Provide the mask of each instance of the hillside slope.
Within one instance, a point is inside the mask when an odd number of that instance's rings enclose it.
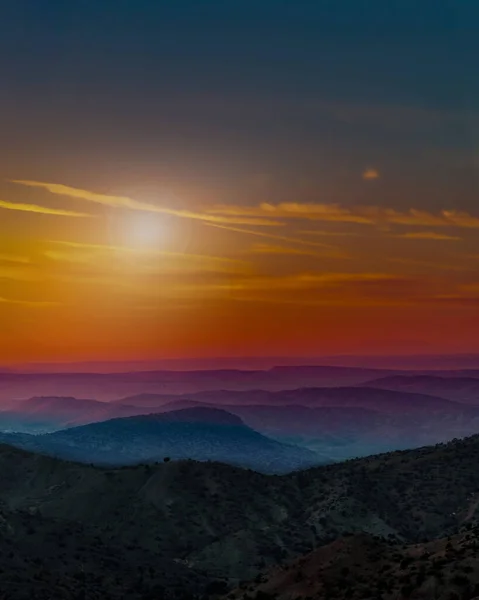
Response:
[[[440,446],[361,459],[282,476],[268,476],[217,463],[180,462],[118,469],[105,469],[61,461],[7,447],[0,448],[0,500],[9,510],[39,513],[42,518],[80,523],[92,537],[97,535],[115,548],[132,546],[166,560],[178,559],[196,574],[206,573],[209,579],[226,577],[231,583],[253,577],[267,566],[308,552],[349,532],[365,532],[415,543],[455,534],[466,523],[475,524],[479,495],[479,437]],[[37,525],[40,531],[43,527],[40,519]]]
[[[257,577],[255,581],[241,584],[240,588],[228,595],[228,599],[289,600],[293,598],[314,598],[318,600],[336,600],[378,598],[385,600],[410,599],[437,600],[470,599],[479,596],[479,531],[475,528],[468,532],[446,539],[408,546],[362,534],[340,538],[334,542],[293,561],[287,562]]]

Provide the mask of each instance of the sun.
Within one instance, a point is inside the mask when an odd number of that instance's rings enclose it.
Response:
[[[127,220],[124,224],[123,231],[124,241],[125,245],[137,248],[141,248],[150,249],[157,248],[163,245],[167,234],[164,220],[160,216],[152,214],[145,213],[143,214],[132,214],[128,215]]]

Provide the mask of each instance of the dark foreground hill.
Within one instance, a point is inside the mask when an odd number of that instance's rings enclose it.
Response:
[[[207,588],[209,580],[204,574],[193,572],[180,562],[159,556],[157,552],[147,550],[131,543],[126,546],[113,542],[104,533],[100,535],[93,529],[80,522],[45,517],[33,507],[28,510],[10,510],[4,506],[0,506],[0,599],[5,600],[75,600],[79,599],[98,600],[156,600],[163,598],[191,599],[191,594],[199,594]]]
[[[243,584],[227,597],[231,600],[253,598],[260,600],[283,600],[313,598],[319,600],[373,599],[380,598],[384,600],[410,599],[435,600],[468,600],[479,597],[479,529],[473,528],[463,534],[423,544],[406,545],[363,534],[343,537],[298,559],[283,564],[257,577],[255,581]]]
[[[111,420],[59,431],[49,434],[33,436],[23,435],[3,435],[3,440],[23,448],[34,450],[65,459],[105,465],[122,465],[160,461],[167,457],[171,459],[194,459],[199,461],[214,460],[271,473],[282,473],[327,462],[326,458],[322,458],[310,450],[272,440],[244,425],[240,418],[221,409],[200,407],[159,414],[152,414]]]
[[[155,579],[138,568],[138,580],[145,590],[167,583],[165,578],[178,574],[183,592],[193,594],[211,584],[233,586],[284,560],[289,560],[312,551],[348,533],[365,533],[398,540],[405,544],[421,543],[455,534],[468,524],[475,525],[479,500],[479,437],[439,446],[372,457],[281,476],[269,476],[217,463],[184,461],[115,469],[106,469],[61,461],[4,446],[0,448],[0,501],[5,507],[6,527],[29,514],[27,526],[36,532],[31,543],[51,538],[52,550],[47,549],[44,556],[29,546],[28,532],[19,527],[19,538],[11,548],[5,537],[0,537],[0,548],[3,553],[12,552],[20,545],[30,568],[33,561],[39,561],[38,569],[51,569],[49,553],[59,550],[68,573],[74,573],[83,552],[92,553],[92,545],[103,544],[106,554],[118,557],[113,588],[132,585],[126,570],[123,577],[121,565],[158,564]],[[98,565],[85,561],[86,571],[105,598],[109,598],[109,580],[104,580],[107,565],[98,560]],[[0,570],[0,587],[9,574]],[[182,571],[169,570],[172,560]]]

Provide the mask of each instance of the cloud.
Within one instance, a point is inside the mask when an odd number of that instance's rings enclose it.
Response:
[[[207,223],[207,225],[221,229],[238,233],[271,239],[283,242],[321,248],[325,248],[335,250],[335,247],[324,243],[304,240],[300,238],[293,237],[253,230],[211,223]]]
[[[366,234],[363,232],[344,232],[336,231],[314,230],[300,230],[295,233],[302,235],[311,235],[321,237],[319,236],[342,237],[355,237],[360,236]]]
[[[246,273],[250,273],[250,263],[244,260],[222,256],[178,252],[154,249],[74,242],[59,240],[50,240],[49,243],[61,249],[48,249],[43,252],[45,257],[53,261],[77,264],[89,264],[96,267],[108,265],[113,258],[115,262],[115,267],[119,266],[134,270],[135,274],[174,273],[182,273],[189,272]]]
[[[235,290],[256,291],[265,290],[263,291],[280,290],[289,291],[318,289],[328,287],[332,287],[341,286],[348,283],[381,282],[390,282],[404,279],[398,276],[382,273],[309,273],[307,272],[284,276],[264,276],[252,277],[232,282],[213,284],[214,289],[231,291]]]
[[[260,243],[258,244],[253,244],[247,251],[248,253],[255,254],[284,255],[290,255],[313,256],[325,258],[351,258],[343,250],[326,249],[323,251],[317,251],[312,249],[300,248],[295,248],[286,246],[269,244],[265,243],[265,244]]]
[[[90,217],[93,215],[67,210],[49,208],[33,204],[15,203],[0,200],[0,209],[27,212],[41,214],[74,217]]]
[[[212,299],[217,300],[284,303],[290,304],[327,305],[369,305],[402,304],[409,302],[410,288],[418,284],[416,279],[382,273],[300,273],[284,276],[257,275],[250,277],[217,282],[206,282],[200,281],[195,284],[189,282],[177,283],[154,291],[155,298],[198,299]]]
[[[38,271],[34,269],[28,268],[24,265],[0,265],[0,280],[4,279],[22,281],[27,281],[31,282],[38,281],[42,280],[42,276]]]
[[[65,262],[77,264],[83,264],[90,263],[94,262],[98,257],[93,254],[80,253],[68,252],[61,252],[53,250],[47,250],[42,253],[45,257],[53,261],[61,262]]]
[[[0,304],[10,304],[26,306],[31,307],[40,307],[38,308],[46,307],[50,307],[59,306],[59,302],[41,301],[37,301],[23,300],[13,299],[2,297],[0,297]]]
[[[446,227],[479,228],[479,217],[475,217],[465,212],[450,210],[444,210],[436,214],[416,209],[411,209],[402,212],[392,209],[374,206],[364,206],[344,207],[338,204],[304,203],[281,203],[277,204],[263,203],[257,206],[217,205],[207,209],[209,213],[224,215],[278,218],[290,219],[313,220],[328,222],[352,223],[364,225],[388,225],[392,224],[410,226],[431,226]]]
[[[181,258],[194,261],[203,262],[212,262],[226,264],[244,264],[244,260],[224,256],[206,255],[171,251],[154,248],[136,248],[128,246],[122,246],[103,244],[95,244],[69,241],[65,240],[50,240],[49,243],[74,249],[90,251],[96,251],[108,253],[121,253],[144,256],[175,258]]]
[[[40,182],[27,180],[12,180],[11,183],[32,187],[44,189],[53,194],[69,197],[119,209],[126,209],[151,212],[170,215],[182,218],[194,219],[202,221],[211,222],[267,226],[281,226],[282,223],[270,219],[251,217],[243,217],[240,215],[232,217],[201,213],[191,211],[182,209],[175,209],[138,201],[126,196],[121,196],[102,194],[86,190],[75,188],[61,184]]]
[[[386,258],[387,261],[411,266],[415,268],[419,267],[423,268],[427,268],[429,270],[433,269],[442,270],[464,272],[473,270],[469,267],[468,267],[459,262],[460,263],[445,263],[441,260],[435,261],[426,261],[414,259],[402,258],[394,257],[392,258]]]
[[[374,180],[379,178],[380,176],[379,172],[375,169],[373,168],[369,168],[362,173],[362,178],[365,180]]]
[[[406,239],[432,240],[443,241],[459,241],[463,238],[456,236],[451,236],[446,234],[430,231],[431,232],[424,231],[426,232],[411,232],[399,235],[394,236],[394,237]]]
[[[0,254],[0,262],[14,263],[19,264],[31,264],[32,260],[28,257],[8,254]]]

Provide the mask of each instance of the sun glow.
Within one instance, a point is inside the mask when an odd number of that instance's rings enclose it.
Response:
[[[167,234],[164,220],[155,215],[147,214],[138,214],[130,213],[127,221],[123,224],[122,231],[122,243],[127,246],[135,248],[153,249],[163,247]]]

